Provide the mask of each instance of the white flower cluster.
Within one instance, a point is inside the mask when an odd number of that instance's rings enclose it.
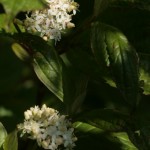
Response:
[[[45,149],[55,150],[59,148],[59,146],[63,145],[66,150],[71,150],[75,145],[75,143],[74,143],[77,139],[73,133],[74,129],[74,128],[71,127],[71,123],[69,120],[68,121],[64,115],[60,115],[57,110],[48,107],[44,104],[41,109],[37,106],[29,108],[31,109],[24,112],[24,114],[25,118],[24,123],[18,124],[18,130],[21,130],[22,132],[21,136],[24,136],[22,135],[27,134],[28,135],[30,139],[34,139],[37,141],[38,145],[43,147]]]
[[[72,22],[71,24],[72,16],[76,14],[76,11],[78,7],[78,4],[72,0],[45,0],[47,3],[47,8],[43,10],[39,10],[33,11],[31,12],[31,16],[26,16],[26,18],[24,22],[25,28],[26,28],[28,32],[34,33],[35,32],[39,32],[41,37],[42,37],[47,40],[50,39],[55,39],[55,42],[60,41],[61,37],[61,30],[68,28],[71,28],[75,26]]]

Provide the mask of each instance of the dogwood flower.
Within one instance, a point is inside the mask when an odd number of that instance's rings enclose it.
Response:
[[[21,137],[25,134],[27,134],[29,138],[37,141],[37,144],[45,149],[56,150],[60,147],[59,146],[63,145],[66,150],[69,149],[71,150],[75,145],[75,143],[74,143],[77,139],[74,134],[74,128],[70,126],[72,125],[70,121],[64,115],[60,115],[57,110],[53,109],[48,107],[44,104],[41,109],[38,106],[32,107],[28,110],[24,112],[24,114],[25,118],[23,123],[18,124],[17,128],[18,128],[19,131],[22,131],[21,136]]]
[[[71,22],[72,18],[72,16],[76,14],[76,11],[78,7],[78,4],[72,0],[45,0],[47,4],[47,8],[46,8],[42,10],[38,10],[30,12],[26,15],[26,19],[24,21],[24,25],[27,31],[32,33],[37,32],[39,32],[41,37],[48,40],[50,39],[54,39],[56,41],[54,42],[60,41],[61,37],[61,32],[67,28],[71,28],[76,26]]]

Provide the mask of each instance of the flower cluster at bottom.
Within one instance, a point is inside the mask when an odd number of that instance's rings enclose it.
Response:
[[[59,146],[63,145],[66,150],[68,150],[72,149],[75,145],[75,143],[74,143],[77,139],[73,133],[74,130],[75,129],[70,126],[72,125],[71,123],[64,115],[60,115],[57,110],[53,109],[48,107],[44,104],[41,109],[37,106],[29,108],[31,109],[24,112],[24,114],[25,118],[24,123],[18,124],[17,129],[23,132],[22,133],[21,136],[25,135],[23,134],[28,134],[29,138],[34,139],[37,141],[38,145],[43,147],[45,149],[55,150],[59,148]]]

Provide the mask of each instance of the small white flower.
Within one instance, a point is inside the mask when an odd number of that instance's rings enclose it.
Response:
[[[45,0],[47,3],[48,8],[41,10],[32,11],[30,17],[28,14],[24,22],[24,25],[27,31],[32,33],[36,32],[40,32],[41,33],[40,36],[47,40],[52,39],[56,40],[55,41],[55,43],[61,39],[61,30],[63,30],[67,28],[71,28],[76,26],[71,22],[72,18],[72,16],[76,14],[76,11],[79,5],[73,0]]]
[[[71,128],[71,122],[65,118],[67,117],[59,114],[57,110],[53,109],[48,107],[44,104],[41,109],[37,106],[29,108],[31,109],[24,112],[24,114],[25,118],[24,123],[18,124],[18,130],[22,131],[21,136],[22,136],[25,134],[27,134],[30,139],[34,139],[36,140],[38,145],[43,147],[44,149],[57,150],[59,147],[59,145],[63,145],[67,150],[67,148],[71,150],[75,145],[74,142],[78,139],[74,136],[73,132],[74,130],[75,129]]]
[[[32,116],[32,112],[30,110],[26,110],[28,111],[24,112],[25,119],[27,120],[31,118]]]

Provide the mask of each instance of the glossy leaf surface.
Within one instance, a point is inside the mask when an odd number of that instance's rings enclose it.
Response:
[[[136,52],[133,47],[132,47],[123,33],[122,33],[117,29],[111,26],[110,26],[96,22],[97,23],[93,23],[92,27],[91,40],[91,44],[93,52],[96,58],[96,59],[100,65],[100,67],[104,68],[106,70],[110,70],[112,75],[112,79],[114,79],[119,90],[122,92],[123,96],[127,102],[133,106],[137,105],[138,93],[138,88],[139,84],[138,77],[138,60]]]

